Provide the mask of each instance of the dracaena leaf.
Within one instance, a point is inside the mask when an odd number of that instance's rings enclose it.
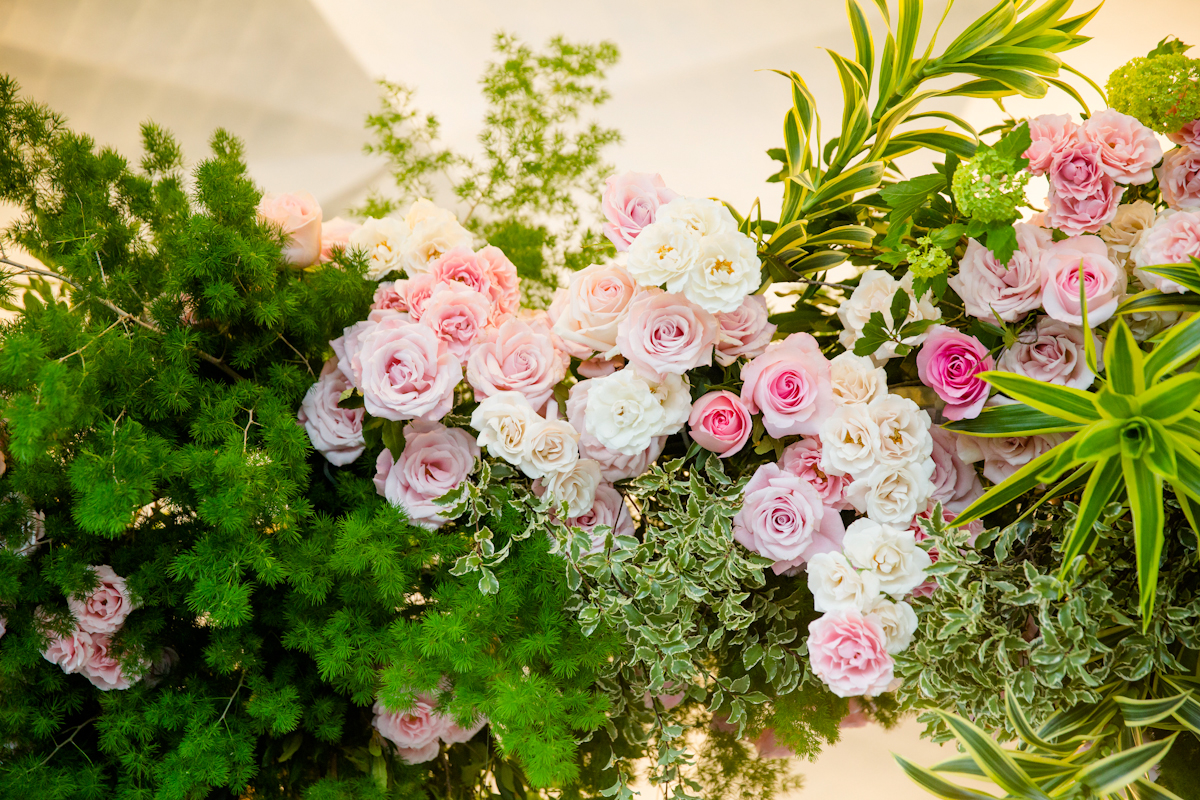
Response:
[[[1182,418],[1192,410],[1200,396],[1200,373],[1185,373],[1155,384],[1138,398],[1141,406],[1142,415],[1168,425]]]
[[[1187,702],[1190,694],[1185,692],[1177,694],[1164,698],[1128,698],[1119,696],[1114,698],[1121,710],[1122,716],[1127,727],[1142,727],[1159,722],[1173,715],[1175,711]]]
[[[927,792],[943,800],[996,800],[995,796],[958,786],[942,778],[932,771],[912,763],[898,756],[893,756],[907,775],[911,779]]]
[[[1029,800],[1049,800],[1048,796],[1017,764],[1013,758],[992,739],[990,735],[963,718],[939,710],[938,714],[961,744],[976,761],[992,781],[1011,795]]]
[[[1174,742],[1175,735],[1166,739],[1153,742],[1119,752],[1088,765],[1078,773],[1077,780],[1096,794],[1101,796],[1117,792],[1140,778],[1166,755]]]
[[[1176,265],[1158,265],[1138,268],[1152,274],[1163,277],[1185,288],[1194,293],[1200,293],[1200,272],[1194,264],[1180,264]]]
[[[1132,785],[1134,794],[1137,800],[1184,800],[1183,798],[1163,787],[1139,777]]]
[[[1145,384],[1143,364],[1143,354],[1124,320],[1119,318],[1111,329],[1105,345],[1105,353],[1104,357],[1106,377],[1113,390],[1121,393],[1137,395],[1145,390]]]
[[[996,371],[986,371],[977,376],[1011,397],[1043,412],[1071,422],[1088,423],[1100,419],[1093,396],[1084,391],[1042,382],[1022,375]]]
[[[1176,312],[1189,313],[1200,309],[1200,294],[1191,294],[1165,293],[1151,288],[1126,299],[1118,308],[1116,313],[1120,315],[1143,312]]]
[[[1079,431],[1073,439],[1076,456],[1085,460],[1104,459],[1120,450],[1120,431],[1123,424],[1122,420],[1105,420],[1088,426]]]
[[[993,487],[957,516],[953,523],[953,527],[959,527],[984,516],[1004,506],[1025,494],[1041,483],[1039,474],[1057,456],[1055,448],[1029,462],[999,485]]]
[[[1195,315],[1171,329],[1155,347],[1153,351],[1145,358],[1144,367],[1147,385],[1154,386],[1161,376],[1200,355],[1200,315]],[[1200,295],[1187,295],[1199,301]]]
[[[1074,743],[1058,744],[1052,743],[1040,737],[1032,726],[1020,705],[1010,684],[1004,694],[1006,714],[1012,723],[1017,734],[1021,739],[1031,746],[1051,752],[1058,752],[1064,754],[1070,754],[1078,748]]]
[[[1139,605],[1143,619],[1143,627],[1148,627],[1153,609],[1163,542],[1163,486],[1161,477],[1143,467],[1140,461],[1122,455],[1122,467],[1134,525],[1135,547],[1139,581],[1140,599]]]
[[[1175,480],[1177,473],[1177,457],[1173,443],[1177,439],[1170,435],[1162,424],[1152,419],[1146,419],[1147,429],[1149,436],[1149,446],[1145,454],[1147,463],[1154,472],[1166,480]]]
[[[1008,405],[985,407],[977,417],[953,422],[943,426],[950,430],[982,437],[1000,437],[1023,436],[1072,431],[1080,429],[1080,423],[1072,422],[1020,403]]]
[[[1070,567],[1076,556],[1091,551],[1097,541],[1094,529],[1094,524],[1112,496],[1120,486],[1122,474],[1122,463],[1120,458],[1109,458],[1095,467],[1090,476],[1080,503],[1074,527],[1063,545],[1062,563],[1064,572]]]

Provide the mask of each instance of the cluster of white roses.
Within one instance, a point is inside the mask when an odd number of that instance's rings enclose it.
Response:
[[[405,273],[409,278],[428,272],[441,256],[458,247],[472,248],[473,236],[460,224],[454,212],[439,207],[428,199],[420,199],[414,202],[404,217],[369,218],[348,236],[347,244],[349,248],[361,250],[366,254],[369,266],[366,278],[379,281],[393,271]]]

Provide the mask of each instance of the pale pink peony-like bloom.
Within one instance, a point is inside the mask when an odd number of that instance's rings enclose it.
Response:
[[[551,308],[555,333],[564,340],[579,349],[571,354],[584,359],[594,351],[604,356],[616,346],[618,325],[628,314],[630,304],[639,293],[638,286],[622,266],[611,264],[593,265],[572,274],[567,287],[561,290]]]
[[[999,264],[991,250],[974,239],[970,239],[957,273],[948,279],[948,283],[963,300],[966,312],[977,318],[994,323],[997,318],[1005,322],[1014,322],[1041,305],[1042,278],[1040,262],[1047,248],[1052,242],[1051,232],[1031,224],[1019,223],[1014,225],[1018,247],[1007,264]]]
[[[1086,389],[1092,385],[1095,376],[1087,366],[1085,350],[1085,332],[1083,328],[1065,323],[1044,315],[1038,319],[1036,326],[1021,331],[1016,342],[1000,356],[997,366],[999,370],[1022,375],[1041,381],[1078,389]],[[1098,351],[1101,344],[1097,341]]]
[[[864,706],[852,697],[849,701],[847,713],[843,717],[839,723],[839,729],[843,730],[861,728],[869,724],[871,720],[867,714]]]
[[[331,261],[336,250],[343,250],[347,248],[350,236],[359,228],[360,224],[338,217],[322,222],[320,244],[319,263],[326,263]]]
[[[629,172],[607,177],[601,209],[606,219],[602,230],[619,252],[627,251],[642,229],[655,222],[658,208],[679,196],[667,187],[659,174]]]
[[[111,634],[121,627],[129,613],[138,607],[133,601],[127,587],[125,578],[116,574],[108,564],[89,567],[99,580],[99,585],[90,595],[83,597],[73,595],[67,598],[68,605],[81,630],[95,634]]]
[[[456,247],[442,255],[432,266],[430,272],[435,284],[447,281],[457,281],[487,296],[491,297],[491,266],[468,247]]]
[[[1144,284],[1166,292],[1182,293],[1188,291],[1185,287],[1167,278],[1147,272],[1142,268],[1173,264],[1191,264],[1193,258],[1200,258],[1200,211],[1168,211],[1161,213],[1153,226],[1147,230],[1132,254],[1134,263],[1138,268],[1135,273]]]
[[[949,512],[958,513],[983,494],[984,490],[975,469],[958,456],[957,434],[940,426],[933,426],[930,430],[933,441],[932,459],[934,463],[934,471],[932,476],[933,490],[931,501],[940,502]]]
[[[961,459],[967,463],[984,462],[983,475],[994,484],[1000,484],[1023,466],[1066,440],[1066,435],[1056,433],[1036,436],[984,437],[960,436],[957,441],[958,452]]]
[[[366,411],[373,416],[396,421],[412,419],[439,420],[449,412],[453,405],[454,389],[462,379],[462,367],[458,359],[432,329],[418,324],[403,323],[391,328],[381,323],[360,337],[358,357],[362,366],[361,390],[363,394]]]
[[[524,395],[535,409],[543,407],[551,397],[555,386],[564,378],[569,362],[569,356],[555,348],[555,341],[545,323],[527,322],[511,317],[495,329],[488,330],[478,343],[467,364],[466,379],[473,389],[477,400],[505,391],[516,391]]]
[[[3,616],[0,616],[0,639],[6,634],[7,628],[7,618]]]
[[[499,248],[489,245],[481,249],[476,255],[477,260],[482,263],[489,282],[489,296],[495,306],[496,313],[492,317],[493,324],[501,315],[517,313],[520,307],[520,280],[515,266]]]
[[[1098,196],[1103,190],[1102,181],[1108,176],[1100,157],[1101,147],[1096,143],[1082,138],[1063,148],[1054,156],[1049,173],[1050,185],[1059,196],[1076,200],[1084,200]]]
[[[95,646],[92,633],[77,629],[65,636],[55,633],[51,634],[51,641],[43,652],[43,656],[47,661],[60,667],[64,673],[72,674],[81,672],[92,657],[95,651]]]
[[[615,356],[611,359],[595,356],[581,362],[576,369],[577,373],[584,378],[597,378],[612,374],[625,366],[626,362],[621,356]]]
[[[408,289],[409,279],[379,282],[373,297],[371,310],[390,310],[405,313],[409,312],[408,299]]]
[[[785,759],[794,757],[795,753],[790,748],[777,742],[774,729],[767,727],[752,742],[759,758],[768,759]]]
[[[748,549],[776,562],[771,569],[778,575],[799,566],[818,553],[839,551],[846,531],[839,513],[827,508],[814,487],[805,480],[783,470],[776,464],[767,463],[759,467],[745,488],[743,506],[734,519],[734,538]]]
[[[1118,183],[1136,185],[1145,184],[1153,178],[1153,168],[1162,159],[1163,153],[1161,146],[1152,131],[1133,117],[1111,109],[1105,109],[1095,113],[1081,125],[1081,136],[1099,146],[1099,153],[1104,171]]]
[[[627,316],[618,323],[616,341],[619,352],[641,376],[661,382],[669,374],[682,375],[695,367],[711,364],[719,329],[716,317],[680,294],[646,291],[630,302]]]
[[[362,337],[380,327],[399,327],[410,324],[411,320],[407,314],[389,309],[380,309],[369,312],[367,320],[362,320],[344,329],[342,336],[331,341],[330,345],[334,352],[340,370],[352,386],[361,390],[362,375],[361,342]]]
[[[257,208],[259,218],[281,230],[287,239],[283,249],[283,258],[292,266],[307,267],[316,262],[321,253],[322,223],[322,209],[309,192],[285,193],[267,193],[263,194]]]
[[[423,763],[436,758],[440,750],[440,742],[452,722],[449,718],[434,711],[436,703],[433,697],[420,693],[411,709],[401,712],[390,711],[379,701],[375,702],[373,724],[377,731],[396,746],[403,761],[409,764]]]
[[[822,446],[819,437],[813,436],[803,438],[785,448],[778,463],[781,469],[806,481],[816,490],[822,501],[829,509],[844,510],[851,507],[845,495],[851,480],[849,476],[821,467]]]
[[[420,322],[425,308],[433,292],[441,283],[430,273],[422,273],[408,279],[405,285],[405,301],[412,322]]]
[[[488,724],[487,716],[479,715],[469,727],[462,727],[451,718],[447,717],[446,729],[442,732],[441,737],[444,742],[448,744],[464,743],[471,740],[480,730]]]
[[[1189,147],[1193,149],[1200,150],[1200,120],[1193,120],[1185,125],[1177,131],[1167,135],[1168,139],[1175,144]]]
[[[839,697],[875,696],[886,691],[894,678],[894,661],[886,651],[886,639],[882,628],[876,620],[852,609],[827,613],[809,624],[808,649],[812,671]]]
[[[833,412],[834,404],[830,379],[830,365],[815,339],[808,333],[794,333],[783,340],[772,342],[765,351],[742,368],[742,399],[751,414],[761,412],[765,429],[773,437],[816,434],[822,422]]]
[[[378,457],[374,481],[378,494],[386,498],[392,505],[402,508],[413,523],[431,529],[440,527],[450,520],[444,515],[447,509],[435,502],[458,487],[471,473],[481,452],[474,438],[462,428],[448,428],[435,422],[415,421],[404,427],[405,446],[398,459],[394,459],[390,450],[385,447]]]
[[[760,295],[748,295],[740,307],[731,312],[717,314],[720,332],[715,355],[717,362],[722,366],[732,365],[740,356],[752,359],[762,354],[773,339],[777,326],[769,322],[765,296]]]
[[[318,380],[310,387],[301,403],[298,413],[298,421],[305,429],[314,447],[334,466],[343,466],[356,460],[364,451],[365,443],[362,431],[364,412],[363,408],[341,408],[338,404],[344,391],[351,387],[345,375],[338,367],[338,360],[334,358],[326,362]]]
[[[1045,220],[1047,225],[1058,229],[1071,236],[1096,232],[1115,218],[1124,190],[1105,174],[1100,181],[1095,193],[1082,197],[1075,197],[1060,193],[1052,181],[1048,194]]]
[[[603,480],[611,482],[639,476],[644,473],[663,451],[668,436],[656,436],[646,449],[633,455],[627,455],[606,447],[593,435],[588,432],[586,426],[587,395],[591,385],[591,380],[583,380],[571,387],[566,404],[568,421],[581,435],[578,445],[580,458],[593,460],[599,463]]]
[[[1032,143],[1023,155],[1029,160],[1028,171],[1035,175],[1043,175],[1049,171],[1055,156],[1064,148],[1076,141],[1079,134],[1079,126],[1067,115],[1042,115],[1028,120]]]
[[[734,455],[742,449],[748,440],[753,427],[753,421],[749,412],[739,397],[731,392],[723,390],[706,393],[693,404],[688,423],[690,435],[700,446],[724,458]]]
[[[465,362],[487,326],[492,305],[487,296],[461,283],[450,282],[441,284],[435,288],[425,306],[419,323],[433,330],[446,346],[461,362]]]
[[[121,690],[128,689],[135,680],[126,674],[122,665],[110,652],[111,644],[111,634],[93,634],[92,639],[92,647],[90,656],[80,671],[94,686],[102,691]]]
[[[598,526],[606,526],[610,529],[609,536],[634,536],[635,528],[622,494],[609,483],[605,482],[597,486],[592,508],[583,514],[566,520],[569,526],[581,528],[592,536],[592,546],[586,551],[588,554],[600,552],[604,549],[605,536],[595,531]]]
[[[1127,278],[1124,269],[1111,261],[1104,241],[1097,236],[1074,236],[1050,245],[1042,262],[1043,289],[1042,304],[1047,314],[1060,321],[1079,326],[1083,325],[1082,308],[1080,302],[1080,275],[1081,271],[1088,312],[1088,325],[1093,328],[1109,319],[1115,311],[1125,293]]]
[[[936,325],[930,328],[925,342],[918,354],[916,360],[920,380],[935,391],[946,404],[943,414],[951,420],[971,419],[978,416],[988,396],[989,385],[977,377],[979,373],[993,369],[994,362],[987,349],[978,339],[943,325]]]
[[[1188,146],[1174,149],[1166,154],[1160,167],[1155,170],[1158,177],[1163,199],[1171,209],[1195,209],[1200,207],[1200,150]]]

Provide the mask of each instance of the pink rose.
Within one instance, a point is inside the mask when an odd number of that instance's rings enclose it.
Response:
[[[470,741],[482,728],[488,724],[487,716],[479,715],[471,726],[464,728],[460,726],[452,718],[447,717],[446,729],[442,732],[441,737],[446,744],[464,743]]]
[[[408,279],[379,282],[373,297],[371,310],[392,310],[405,313],[409,312],[408,299]]]
[[[773,339],[777,326],[769,322],[766,301],[762,295],[748,295],[740,307],[731,312],[717,314],[720,332],[715,355],[717,362],[722,366],[729,366],[742,356],[752,359],[762,354]]]
[[[1085,233],[1094,233],[1114,219],[1124,190],[1105,174],[1098,184],[1096,193],[1083,197],[1076,197],[1060,193],[1052,181],[1047,198],[1046,222],[1050,226],[1058,229],[1073,237]]]
[[[448,510],[436,501],[458,487],[472,472],[481,452],[475,440],[467,431],[459,428],[448,428],[436,422],[415,421],[404,427],[405,446],[399,458],[394,461],[390,449],[384,448],[377,460],[374,482],[378,493],[393,505],[404,509],[411,522],[431,529],[438,528],[450,520],[443,514]]]
[[[618,325],[626,318],[631,302],[639,293],[638,287],[623,267],[616,264],[592,265],[572,274],[568,285],[556,299],[552,309],[555,333],[567,342],[578,347],[578,351],[571,354],[584,359],[594,351],[604,355],[616,346]]]
[[[974,239],[970,239],[956,275],[950,277],[947,282],[963,300],[966,312],[977,318],[994,323],[997,318],[1005,322],[1014,322],[1041,305],[1042,279],[1040,263],[1046,249],[1053,241],[1049,231],[1031,224],[1017,223],[1015,227],[1018,248],[1006,265],[999,264],[991,250]]]
[[[111,642],[111,634],[93,634],[92,639],[92,647],[90,656],[80,671],[95,687],[103,691],[128,689],[134,682],[125,673],[120,662],[110,654]]]
[[[869,724],[871,720],[867,714],[864,706],[855,699],[850,698],[847,712],[843,717],[839,723],[839,729],[843,730],[861,728]]]
[[[381,323],[361,336],[358,356],[362,367],[361,387],[366,411],[373,416],[396,421],[412,419],[439,420],[449,412],[453,406],[454,390],[463,376],[460,362],[433,330],[425,326],[403,322],[393,327]]]
[[[493,321],[501,315],[516,313],[520,306],[520,282],[515,265],[511,262],[499,248],[492,246],[485,246],[476,255],[477,260],[483,265],[489,284],[489,295],[496,310]]]
[[[761,412],[765,429],[773,437],[816,434],[822,421],[832,413],[834,405],[830,380],[830,366],[815,339],[808,333],[793,333],[784,340],[772,342],[765,351],[742,368],[742,400],[752,414]]]
[[[1067,437],[1061,433],[1026,437],[984,437],[960,436],[957,441],[958,452],[961,459],[967,463],[984,462],[983,475],[994,484],[1001,483],[1026,464],[1065,441]]]
[[[338,360],[334,358],[326,362],[318,380],[308,389],[298,412],[298,422],[303,425],[314,447],[334,466],[343,466],[356,460],[366,447],[362,431],[364,412],[362,408],[342,408],[338,406],[342,393],[351,386],[345,375],[338,367]]]
[[[491,265],[467,247],[456,247],[442,255],[433,265],[430,273],[436,283],[447,281],[457,281],[487,296],[491,297]]]
[[[565,376],[570,357],[555,348],[553,338],[544,323],[530,323],[511,317],[497,328],[487,331],[477,345],[468,362],[466,376],[468,382],[474,390],[476,400],[481,400],[498,392],[515,391],[524,395],[535,409],[541,409],[553,395],[554,388]]]
[[[1087,366],[1085,350],[1085,335],[1084,329],[1044,316],[1039,318],[1035,327],[1024,329],[1018,336],[1017,341],[1002,354],[998,362],[998,370],[1023,375],[1041,381],[1078,389],[1086,389],[1092,385],[1095,376]]]
[[[809,483],[817,492],[824,504],[830,509],[843,510],[851,507],[844,495],[851,481],[850,477],[821,469],[822,445],[817,436],[803,438],[785,448],[779,462],[780,469],[794,475]]]
[[[371,310],[367,320],[360,321],[344,329],[342,336],[329,343],[335,354],[339,369],[352,386],[361,390],[362,373],[361,338],[381,326],[393,328],[410,324],[411,319],[405,314],[387,309]]]
[[[72,674],[81,672],[93,656],[95,649],[94,639],[93,635],[82,630],[77,629],[70,634],[65,636],[53,632],[50,643],[43,652],[43,656],[47,661],[60,667],[64,673]]]
[[[752,742],[759,758],[768,759],[785,759],[794,757],[795,753],[788,747],[777,742],[774,728],[765,728]]]
[[[669,374],[681,375],[696,367],[711,364],[719,329],[716,317],[679,294],[645,291],[631,302],[626,317],[617,324],[617,346],[620,353],[638,373],[657,382]]]
[[[320,244],[319,263],[327,263],[333,259],[335,251],[347,249],[350,235],[359,229],[360,224],[338,217],[322,222]]]
[[[581,434],[578,445],[580,459],[590,459],[599,463],[603,480],[613,482],[642,475],[663,451],[668,436],[655,437],[647,449],[633,455],[626,455],[606,447],[593,435],[588,433],[585,421],[588,391],[591,385],[591,380],[583,380],[571,387],[566,404],[568,422]]]
[[[408,306],[407,310],[413,322],[419,322],[433,292],[441,282],[430,273],[422,273],[406,281],[405,288],[405,301]]]
[[[679,705],[686,696],[686,690],[682,690],[678,693],[653,695],[647,690],[643,696],[643,701],[644,707],[648,710],[653,710],[656,698],[665,710],[669,710]],[[664,688],[671,686],[671,684],[666,684]]]
[[[932,459],[934,463],[934,471],[931,479],[933,490],[931,501],[939,502],[950,512],[959,513],[985,492],[975,469],[958,456],[957,434],[939,426],[933,426],[930,430],[933,441]]]
[[[604,548],[605,537],[593,532],[599,526],[608,526],[612,537],[635,535],[635,528],[622,494],[609,483],[602,483],[597,486],[592,508],[584,514],[567,520],[567,525],[580,528],[592,535],[592,546],[586,551],[588,554],[601,552]]]
[[[828,510],[814,487],[803,479],[782,470],[778,465],[767,463],[759,467],[745,488],[743,506],[734,518],[734,538],[748,549],[776,562],[771,569],[778,575],[804,563],[818,553],[839,551],[846,530],[837,511]]]
[[[373,709],[375,714],[373,724],[380,734],[396,746],[403,761],[409,764],[424,763],[437,757],[440,749],[440,739],[447,732],[451,721],[443,715],[434,712],[435,700],[427,694],[419,694],[412,708],[403,712],[391,712],[380,702],[376,702]]]
[[[282,252],[284,259],[293,266],[306,267],[316,262],[321,253],[322,211],[314,197],[307,192],[277,194],[269,192],[263,195],[257,208],[259,218],[281,230],[287,239]]]
[[[1079,200],[1092,198],[1102,193],[1102,180],[1107,177],[1100,155],[1100,146],[1093,141],[1079,140],[1062,149],[1054,156],[1049,173],[1051,186],[1060,196]]]
[[[920,380],[935,391],[946,404],[944,411],[946,417],[953,420],[970,419],[978,416],[988,396],[989,385],[977,377],[979,373],[991,370],[995,364],[987,349],[978,339],[943,325],[936,325],[930,328],[924,344],[917,355],[916,361]]]
[[[1200,150],[1189,147],[1181,147],[1168,152],[1164,158],[1161,166],[1155,170],[1158,177],[1163,200],[1171,209],[1194,209],[1200,207]]]
[[[120,628],[128,615],[137,606],[132,600],[126,584],[126,579],[116,574],[110,566],[106,565],[89,567],[99,580],[99,586],[84,598],[73,595],[68,598],[68,605],[81,630],[96,634],[111,634]]]
[[[1126,289],[1127,279],[1124,269],[1110,261],[1105,243],[1098,236],[1074,236],[1050,245],[1042,262],[1042,277],[1043,283],[1042,306],[1050,316],[1063,322],[1081,326],[1083,322],[1080,300],[1080,274],[1081,270],[1088,311],[1088,325],[1093,328],[1109,319],[1115,311]]]
[[[1104,171],[1118,183],[1136,185],[1145,184],[1153,178],[1153,168],[1162,159],[1163,151],[1153,132],[1134,118],[1110,108],[1096,113],[1083,123],[1081,130],[1082,137],[1098,145]]]
[[[464,363],[487,325],[492,306],[485,295],[460,283],[450,282],[441,284],[434,289],[422,313],[420,324],[429,327],[457,358]]]
[[[1028,120],[1032,144],[1023,155],[1029,160],[1028,171],[1035,175],[1043,175],[1049,171],[1055,155],[1075,140],[1078,134],[1079,126],[1067,115],[1043,115]]]
[[[620,175],[613,175],[606,179],[606,187],[602,197],[602,211],[607,221],[603,224],[603,232],[613,243],[618,251],[626,251],[642,229],[654,222],[659,206],[675,199],[678,195],[667,187],[659,174],[628,172]]]
[[[749,438],[753,425],[751,416],[739,397],[731,392],[722,390],[707,393],[696,401],[692,408],[688,423],[691,436],[700,446],[724,458],[734,455],[742,449]]]
[[[577,373],[584,378],[597,378],[612,374],[625,366],[625,359],[619,356],[608,359],[597,356],[581,362],[576,369]]]
[[[1132,254],[1134,262],[1139,269],[1135,273],[1144,284],[1155,287],[1161,291],[1182,293],[1187,291],[1186,287],[1161,276],[1146,272],[1143,268],[1171,264],[1191,264],[1191,258],[1200,258],[1200,211],[1168,211],[1162,213],[1151,228],[1147,230],[1141,241]]]
[[[808,648],[811,670],[839,697],[873,696],[886,692],[894,676],[894,661],[886,651],[884,631],[878,622],[855,609],[827,613],[809,624]]]
[[[1167,135],[1168,139],[1175,144],[1188,147],[1195,150],[1200,150],[1200,120],[1194,120],[1184,125],[1180,130]]]

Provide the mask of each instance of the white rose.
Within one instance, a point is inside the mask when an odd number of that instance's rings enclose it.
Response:
[[[681,292],[690,300],[711,313],[729,313],[739,308],[746,297],[758,289],[761,282],[761,265],[753,240],[739,232],[706,236],[701,240],[699,257],[694,266],[682,277],[667,285],[668,291]]]
[[[418,224],[428,222],[445,222],[456,221],[457,217],[452,211],[442,208],[427,198],[419,198],[411,204],[404,218],[405,227],[411,232]]]
[[[709,199],[679,197],[660,207],[657,213],[656,221],[667,220],[678,220],[690,231],[701,236],[713,236],[719,234],[736,232],[738,228],[737,222],[727,207],[721,202]]]
[[[846,492],[846,498],[860,513],[864,513],[879,522],[906,526],[910,524],[915,515],[926,509],[933,490],[932,475],[934,464],[932,459],[897,466],[881,464],[855,480]]]
[[[880,588],[878,576],[872,571],[860,571],[853,566],[842,553],[820,553],[807,560],[807,585],[814,598],[814,607],[817,611],[828,612],[852,609],[864,611],[879,600]]]
[[[868,405],[868,409],[879,430],[876,457],[877,463],[898,466],[929,459],[932,453],[933,441],[930,431],[931,421],[928,413],[922,410],[912,400],[893,394],[887,394]]]
[[[679,432],[687,422],[690,416],[692,407],[690,387],[686,376],[667,374],[662,382],[657,383],[647,380],[653,394],[663,408],[664,416],[662,427],[658,435],[671,435]]]
[[[915,612],[906,601],[892,601],[886,598],[880,597],[865,612],[866,616],[874,618],[884,631],[886,652],[895,655],[907,649],[911,643],[917,627],[918,622]]]
[[[941,317],[940,310],[934,305],[932,292],[928,292],[918,301],[913,294],[912,287],[914,278],[910,271],[900,282],[882,270],[869,270],[860,277],[860,281],[851,296],[840,305],[837,312],[844,329],[839,336],[839,341],[848,350],[852,350],[873,312],[880,312],[889,328],[896,327],[890,311],[892,299],[897,291],[902,290],[910,295],[910,308],[904,323],[920,320],[935,320]],[[895,341],[881,346],[871,357],[878,363],[896,356]],[[923,333],[916,336],[904,337],[903,343],[914,346],[921,344],[927,335]]]
[[[402,247],[401,257],[404,270],[409,277],[429,272],[436,261],[447,252],[457,247],[473,248],[473,237],[458,221],[452,212],[437,207],[428,201],[416,201],[405,220],[411,230]]]
[[[674,221],[656,221],[642,230],[629,248],[625,271],[641,286],[657,286],[667,283],[678,284],[695,265],[700,255],[700,241],[682,223]]]
[[[566,517],[570,519],[584,514],[590,511],[594,505],[597,488],[601,482],[601,472],[599,463],[590,459],[578,459],[568,471],[552,473],[543,479],[543,484],[556,505],[565,503],[567,507]]]
[[[861,518],[848,526],[843,541],[843,550],[849,562],[855,567],[873,572],[878,578],[881,590],[895,598],[900,599],[925,580],[924,572],[931,564],[928,553],[917,545],[914,533],[909,529],[881,523],[870,518]]]
[[[526,449],[522,469],[529,478],[542,478],[554,473],[569,471],[579,458],[578,441],[581,435],[565,420],[543,420],[535,418],[527,431],[525,439]]]
[[[1119,205],[1112,221],[1099,229],[1098,233],[1108,246],[1110,260],[1128,269],[1132,267],[1131,254],[1144,239],[1147,232],[1154,226],[1157,216],[1154,206],[1146,200],[1138,200],[1133,203]]]
[[[819,435],[822,445],[821,470],[838,474],[849,474],[856,477],[869,471],[875,466],[875,455],[878,450],[879,427],[870,416],[868,406],[864,404],[839,406],[821,425]]]
[[[408,236],[408,228],[401,219],[385,218],[369,218],[348,238],[348,247],[365,251],[368,261],[368,270],[365,276],[371,280],[380,280],[393,271],[402,269],[401,253],[404,243]]]
[[[637,375],[634,370],[626,368],[607,376],[591,379],[584,416],[586,431],[608,449],[630,456],[638,454],[646,450],[665,426],[666,414],[649,383]]]
[[[887,393],[887,378],[884,369],[878,366],[868,357],[854,355],[853,351],[845,351],[830,361],[830,381],[834,400],[838,405],[859,404],[869,403]]]
[[[528,451],[528,440],[532,430],[541,420],[533,409],[525,395],[518,392],[506,391],[490,395],[481,402],[472,413],[470,424],[478,432],[477,443],[481,448],[486,448],[489,454],[519,467],[525,464]]]

